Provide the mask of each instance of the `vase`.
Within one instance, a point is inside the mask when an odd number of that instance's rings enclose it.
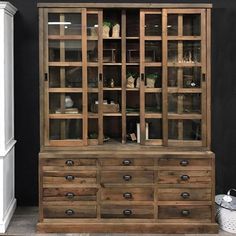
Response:
[[[115,24],[112,29],[112,37],[114,38],[118,38],[120,35],[120,25],[119,24]]]
[[[106,25],[104,25],[103,28],[103,38],[109,38],[110,27]]]
[[[73,101],[70,96],[65,96],[65,108],[69,108],[73,107],[74,102]]]
[[[131,76],[130,75],[127,79],[127,82],[126,87],[129,88],[134,88],[134,86],[135,78],[134,78]]]

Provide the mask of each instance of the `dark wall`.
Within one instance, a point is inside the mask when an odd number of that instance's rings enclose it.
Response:
[[[37,1],[31,0],[11,0],[9,1],[19,9],[15,17],[15,135],[17,140],[16,149],[16,196],[19,205],[37,205],[38,185],[38,174],[37,170],[38,166],[39,138],[39,85],[38,62],[38,28]],[[217,192],[224,192],[230,187],[236,188],[236,42],[236,1],[228,0],[198,1],[182,1],[170,0],[168,1],[136,1],[139,2],[154,2],[158,3],[171,2],[213,3],[214,7],[212,17],[212,149],[216,154],[216,173],[217,181],[216,188]],[[77,2],[75,1],[57,0],[52,2]],[[121,1],[109,1],[110,2],[123,2]],[[50,2],[48,1],[39,1],[42,2]]]

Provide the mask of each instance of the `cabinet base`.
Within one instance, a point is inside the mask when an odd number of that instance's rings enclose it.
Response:
[[[99,223],[72,223],[52,222],[48,220],[47,222],[39,222],[37,225],[37,231],[40,233],[56,233],[54,232],[61,233],[96,233],[162,233],[167,234],[171,233],[182,234],[203,233],[214,234],[218,233],[218,225],[215,223],[207,223],[209,224],[203,223],[163,223],[103,223],[105,222]]]

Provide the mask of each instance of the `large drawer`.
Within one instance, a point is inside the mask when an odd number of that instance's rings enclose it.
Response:
[[[71,206],[67,205],[69,206],[44,206],[43,209],[43,213],[45,218],[96,218],[97,216],[96,205],[89,205]]]
[[[152,159],[133,158],[128,158],[128,157],[126,158],[119,158],[115,159],[109,158],[100,159],[100,165],[103,166],[153,166],[154,164],[154,160]]]
[[[153,201],[154,192],[153,188],[125,188],[121,187],[123,188],[102,188],[101,191],[101,200],[104,201]]]
[[[96,195],[98,190],[97,188],[90,188],[86,187],[82,188],[78,187],[70,188],[44,188],[43,191],[43,201],[96,201],[97,197]]]
[[[161,170],[163,171],[158,171],[158,183],[161,184],[187,184],[185,183],[192,184],[209,184],[211,181],[212,176],[211,175],[211,171],[209,170],[190,170],[192,171],[186,170],[176,170],[172,171],[166,170],[168,171]]]
[[[97,179],[97,175],[96,171],[90,170],[84,170],[82,171],[48,171],[43,173],[43,184],[96,184]]]
[[[123,184],[128,184],[132,183],[139,184],[152,184],[154,181],[154,172],[152,171],[102,171],[101,174],[101,183],[104,184],[116,184],[114,183]]]
[[[211,189],[209,188],[186,188],[188,189],[184,188],[158,188],[158,194],[157,192],[158,200],[163,201],[211,201]]]
[[[146,218],[148,219],[153,218],[153,206],[145,205],[147,206],[135,206],[117,205],[102,205],[101,208],[101,218]]]
[[[194,206],[182,205],[170,206],[166,206],[162,205],[164,206],[158,206],[158,218],[160,221],[163,220],[167,221],[176,222],[181,219],[181,222],[207,222],[211,222],[211,206]]]

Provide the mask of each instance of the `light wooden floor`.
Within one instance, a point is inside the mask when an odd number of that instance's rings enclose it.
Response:
[[[55,236],[133,236],[140,235],[142,234],[83,234],[37,234],[35,231],[36,225],[38,218],[38,208],[36,207],[18,207],[14,215],[7,231],[6,234],[0,234],[1,235],[8,235],[35,236],[50,236],[48,235]],[[235,235],[236,236],[236,234],[232,234],[222,231],[221,230],[217,236],[231,236]],[[164,233],[163,235],[159,234],[143,234],[141,235],[144,236],[153,236],[157,235],[160,236],[164,236]],[[216,235],[210,234],[202,234],[198,236],[214,236]],[[188,234],[187,236],[192,236],[195,234]],[[180,235],[175,234],[175,236],[180,236]],[[182,234],[181,236],[184,236],[186,235]]]

